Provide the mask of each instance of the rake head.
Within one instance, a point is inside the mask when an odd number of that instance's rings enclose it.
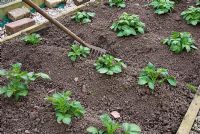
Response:
[[[95,56],[100,56],[107,53],[107,50],[103,49],[102,48],[91,45],[90,45],[86,47],[89,47],[91,50],[91,54]]]
[[[82,42],[83,45],[91,49],[90,53],[94,56],[97,57],[107,53],[107,50],[103,49],[99,47],[94,46],[84,42],[83,44]],[[79,44],[81,44],[79,42],[75,41],[74,42],[74,43]]]

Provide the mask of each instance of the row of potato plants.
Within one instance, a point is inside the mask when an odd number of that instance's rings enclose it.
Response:
[[[22,97],[24,97],[28,95],[28,90],[29,84],[39,78],[50,80],[50,79],[49,75],[40,72],[40,73],[31,72],[23,71],[21,70],[22,64],[20,63],[15,63],[17,64],[13,64],[9,70],[1,69],[0,72],[0,77],[4,77],[8,80],[8,84],[6,86],[0,87],[0,94],[5,95],[3,96],[11,98],[9,97],[15,98],[15,100],[19,100]],[[58,123],[63,123],[69,125],[74,117],[78,118],[82,116],[86,113],[85,109],[81,104],[80,102],[75,100],[71,100],[70,95],[71,97],[71,92],[69,91],[66,91],[62,92],[57,92],[50,96],[45,97],[45,101],[46,100],[52,104],[55,110],[55,112],[56,118]],[[112,120],[108,114],[104,114],[100,116],[100,118],[102,123],[105,128],[103,129],[99,129],[95,127],[91,126],[87,128],[87,132],[93,134],[115,134],[115,133],[120,131],[120,133],[127,134],[138,134],[142,131],[138,125],[131,123],[124,123],[121,125],[113,120]]]
[[[0,88],[0,93],[7,97],[13,97],[17,100],[21,97],[28,96],[28,86],[30,82],[34,81],[39,78],[50,79],[48,75],[44,73],[38,73],[23,71],[21,69],[21,63],[13,64],[10,70],[0,70],[0,76],[8,79],[8,85]],[[61,123],[70,124],[73,117],[80,117],[84,115],[86,111],[79,101],[71,100],[71,92],[67,91],[63,92],[54,93],[52,96],[48,96],[44,99],[52,104],[55,109],[56,114],[57,122]],[[152,63],[148,63],[146,67],[142,69],[139,75],[138,80],[138,85],[147,85],[152,93],[157,82],[161,84],[166,81],[172,86],[176,86],[176,81],[175,77],[171,76],[166,68],[158,68],[154,65]],[[112,24],[111,29],[116,32],[119,37],[142,34],[146,33],[145,32],[145,24],[140,20],[139,16],[134,14],[132,15],[124,12],[119,18],[120,19]],[[136,134],[142,132],[139,126],[135,124],[131,123],[124,123],[121,125],[110,118],[108,114],[104,114],[100,116],[100,118],[102,123],[105,128],[102,130],[92,126],[87,129],[87,133],[88,132],[92,134],[113,134],[120,131],[120,133],[129,134]],[[170,36],[162,41],[162,43],[168,45],[171,51],[175,53],[180,53],[185,50],[189,52],[193,49],[197,49],[195,42],[192,37],[190,33],[186,32],[173,32]],[[108,54],[106,54],[97,58],[97,59],[94,65],[97,71],[102,74],[113,75],[122,72],[122,68],[126,68],[126,64],[120,59]],[[149,4],[155,9],[155,13],[162,14],[170,12],[174,7],[175,2],[168,0],[154,0]],[[190,7],[185,11],[180,14],[189,24],[196,25],[200,22],[200,8]],[[71,50],[68,55],[72,61],[76,61],[80,57],[86,57],[90,54],[90,49],[81,45],[76,44],[72,44]],[[82,23],[88,23],[92,21],[91,19],[95,16],[95,13],[83,11],[84,12],[77,12],[72,18],[74,21]],[[40,35],[35,33],[30,35],[25,36],[23,39],[27,44],[37,45],[42,39]],[[109,0],[110,7],[115,6],[122,8],[126,8],[126,4],[124,0]],[[193,89],[195,88],[191,85],[187,85]],[[200,1],[197,1],[197,5],[200,5]]]

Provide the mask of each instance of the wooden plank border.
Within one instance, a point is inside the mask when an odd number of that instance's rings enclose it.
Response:
[[[193,124],[200,109],[200,85],[198,89],[198,90],[189,107],[186,114],[185,115],[179,128],[176,134],[189,134],[193,125]]]
[[[51,23],[47,20],[45,22],[39,23],[32,26],[16,33],[8,36],[2,39],[0,39],[0,45],[5,41],[7,41],[11,39],[16,37],[25,33],[31,33],[36,32],[45,28],[49,26],[48,25]],[[90,4],[95,3],[94,1],[90,1],[88,2],[87,2],[83,4],[73,8],[67,11],[62,12],[62,13],[55,17],[55,19],[58,19],[64,16],[68,16],[74,13],[74,12],[83,8],[90,5]]]

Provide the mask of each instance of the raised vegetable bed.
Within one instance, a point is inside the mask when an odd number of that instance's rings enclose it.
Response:
[[[10,64],[18,62],[22,63],[23,70],[48,73],[52,80],[46,81],[39,80],[31,84],[29,90],[29,95],[18,102],[1,97],[0,102],[1,132],[6,133],[44,133],[53,134],[57,133],[80,134],[86,133],[87,126],[95,125],[99,125],[99,115],[116,111],[120,112],[121,117],[115,120],[122,122],[129,122],[138,124],[141,128],[143,133],[156,134],[164,133],[171,134],[176,133],[189,106],[194,96],[185,86],[188,82],[199,86],[200,80],[200,53],[198,49],[189,53],[174,54],[170,51],[167,46],[160,44],[161,40],[169,36],[172,31],[186,31],[191,33],[196,42],[198,48],[200,42],[199,37],[200,33],[199,26],[194,27],[186,24],[179,16],[181,12],[187,8],[190,3],[183,2],[176,5],[175,12],[161,16],[155,15],[151,8],[145,7],[145,1],[137,0],[133,1],[127,1],[127,6],[125,9],[111,8],[106,4],[100,6],[95,4],[84,9],[87,11],[95,12],[96,16],[92,19],[92,23],[84,24],[76,23],[68,17],[61,18],[60,21],[66,26],[89,43],[106,49],[113,55],[122,59],[128,67],[120,74],[109,76],[97,73],[93,65],[95,61],[93,55],[87,59],[80,59],[76,62],[71,61],[67,54],[70,50],[70,45],[74,40],[52,25],[38,32],[43,39],[41,43],[37,46],[26,45],[21,39],[21,37],[10,40],[2,43],[1,48],[2,68],[9,68]],[[72,97],[81,102],[85,107],[87,112],[83,118],[73,120],[70,126],[56,123],[54,112],[49,104],[43,98],[55,91],[62,91],[66,89],[73,93]],[[176,77],[178,83],[176,87],[172,87],[166,84],[156,86],[154,93],[150,93],[148,87],[142,87],[137,84],[139,73],[146,66],[149,61],[159,67],[164,67],[168,69],[170,74]],[[124,12],[139,15],[141,19],[146,25],[146,29],[144,34],[140,36],[119,38],[110,28],[111,24]],[[0,85],[3,85],[7,82],[2,79]]]

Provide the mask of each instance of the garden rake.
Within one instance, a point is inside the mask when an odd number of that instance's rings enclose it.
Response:
[[[104,49],[94,46],[89,44],[84,41],[74,33],[72,32],[62,24],[55,19],[49,15],[38,6],[30,0],[23,0],[23,2],[24,2],[31,7],[41,14],[41,15],[47,19],[52,23],[62,30],[67,34],[69,35],[75,40],[81,44],[82,44],[87,47],[90,48],[92,53],[96,55],[106,54],[104,53],[108,52]]]

